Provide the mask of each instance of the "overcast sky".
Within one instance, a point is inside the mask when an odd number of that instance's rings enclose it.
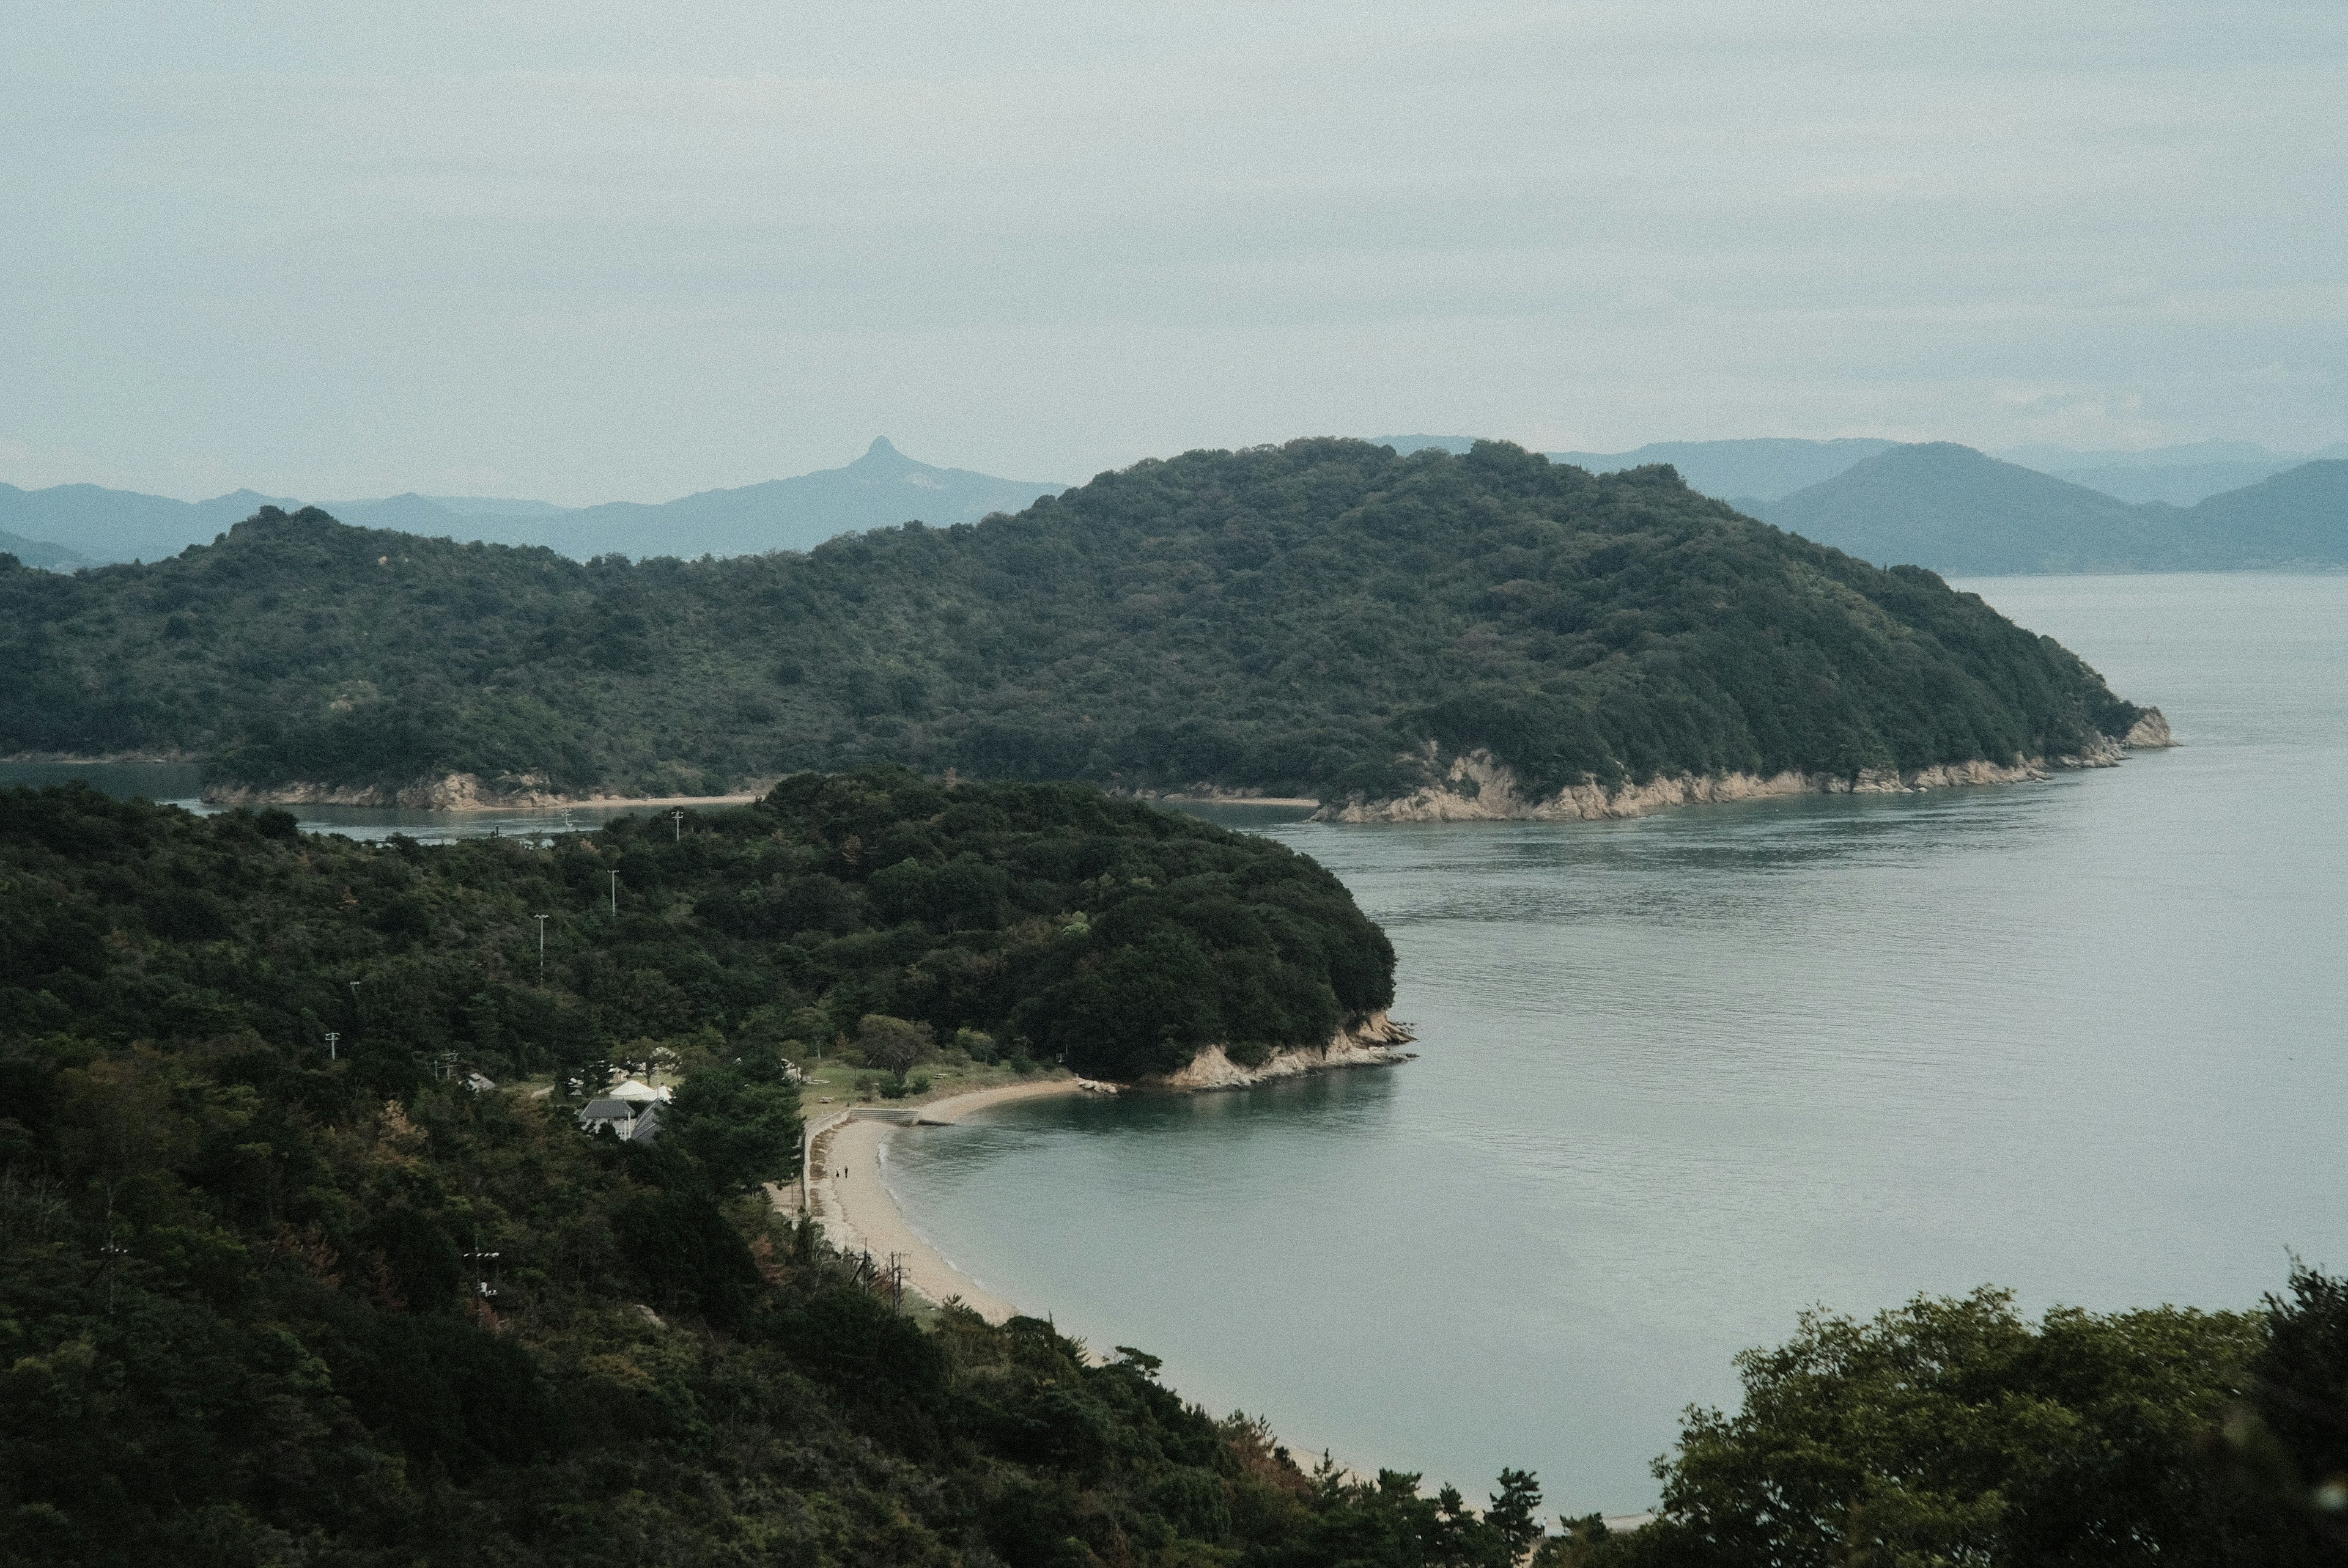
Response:
[[[2348,436],[2348,5],[2030,0],[2031,4],[1014,5],[200,5],[49,6],[8,0],[0,67],[0,478],[27,487],[80,479],[196,497],[238,487],[333,499],[403,491],[650,500],[841,464],[880,433],[922,459],[1022,478],[1077,480],[1146,456],[1322,433],[1499,434],[1538,447],[1622,448],[1654,438],[1849,435],[2127,447],[2220,436],[2307,449]]]

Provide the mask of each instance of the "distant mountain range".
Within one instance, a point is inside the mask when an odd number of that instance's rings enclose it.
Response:
[[[1557,452],[1547,456],[1600,474],[1669,463],[1690,487],[1760,518],[1876,562],[1918,564],[1953,574],[2348,566],[2348,443],[2297,458],[2247,443],[2207,442],[2127,454],[2036,446],[1993,456],[1950,443],[1770,439],[1655,443],[1622,453]],[[541,501],[414,495],[324,505],[347,523],[457,540],[547,546],[577,560],[602,555],[701,557],[808,549],[835,535],[916,519],[941,526],[1021,509],[1062,485],[1014,481],[916,462],[881,438],[847,466],[657,504],[615,503],[573,509]],[[213,538],[267,503],[292,510],[302,503],[246,490],[196,503],[76,484],[29,492],[0,484],[0,551],[53,571],[112,561],[161,559]],[[1472,438],[1423,435],[1376,438],[1404,453],[1429,447],[1465,454]]]
[[[861,458],[842,467],[737,488],[705,491],[662,504],[614,503],[572,509],[544,501],[407,494],[381,499],[320,503],[333,516],[354,524],[458,540],[543,545],[579,560],[614,551],[630,557],[750,554],[777,549],[805,550],[839,533],[919,520],[942,526],[1021,509],[1063,484],[1012,480],[918,462],[879,437]],[[192,544],[207,543],[266,504],[296,510],[303,501],[243,490],[196,503],[77,484],[28,491],[0,484],[0,548],[32,565],[64,570],[84,564],[168,559]]]
[[[1666,462],[1693,487],[1762,519],[1878,563],[1917,564],[1953,575],[2348,566],[2348,443],[2296,458],[2246,443],[2208,442],[2127,454],[2035,446],[1998,457],[1954,444],[1772,439],[1655,444],[1616,454],[1562,452],[1547,455],[1601,474]],[[1418,436],[1381,438],[1403,452],[1429,447],[1465,452],[1469,438]],[[2048,470],[2060,466],[2065,474],[2099,476],[2103,487]],[[2215,479],[2233,482],[2213,493],[2201,486]]]
[[[2134,503],[1952,443],[1893,446],[1777,502],[1741,502],[1742,509],[1787,529],[1875,562],[1922,565],[1950,575],[2348,567],[2348,459],[2318,459],[2183,508],[2159,500]]]
[[[2214,440],[2135,451],[2084,450],[2043,445],[2006,449],[1993,456],[2130,502],[2158,500],[2185,507],[2219,493],[2253,484],[2315,459],[2348,458],[2348,442],[2303,454],[2277,453],[2255,443]],[[1694,489],[1751,509],[1749,503],[1770,503],[1828,479],[1900,443],[1873,438],[1765,438],[1696,442],[1662,442],[1619,453],[1554,451],[1546,455],[1602,474],[1661,462],[1672,464]],[[1375,438],[1406,453],[1429,446],[1464,454],[1474,438],[1420,435]]]
[[[45,540],[26,538],[7,531],[0,531],[0,552],[14,556],[26,565],[53,571],[70,571],[94,563],[72,551]]]
[[[1992,455],[2130,502],[2162,501],[2187,507],[2217,494],[2250,486],[2311,461],[2348,458],[2348,443],[2337,443],[2320,450],[2296,454],[2274,452],[2256,443],[2213,440],[2137,451],[2087,451],[2044,446],[2009,448]]]

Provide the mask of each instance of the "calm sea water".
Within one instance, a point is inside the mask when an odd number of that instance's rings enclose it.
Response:
[[[1213,1408],[1264,1413],[1294,1442],[1486,1488],[1502,1464],[1537,1467],[1556,1506],[1618,1512],[1645,1505],[1683,1406],[1735,1402],[1735,1352],[1787,1338],[1805,1306],[1863,1314],[1921,1293],[2007,1285],[2025,1305],[2245,1307],[2283,1279],[2287,1252],[2348,1268],[2348,578],[2228,575],[1983,580],[1965,586],[2087,656],[2126,696],[2163,706],[2187,747],[2037,785],[1704,808],[1613,824],[1265,828],[1340,874],[1399,949],[1398,1015],[1418,1027],[1420,1059],[1406,1067],[1192,1099],[1040,1102],[894,1140],[888,1175],[917,1227],[983,1283],[1100,1345],[1136,1344],[1165,1358],[1169,1383]]]
[[[2025,1304],[2247,1306],[2282,1278],[2286,1250],[2348,1268],[2348,577],[2228,576],[1995,579],[1965,585],[2088,657],[2126,696],[2163,705],[2188,747],[2041,785],[1700,808],[1619,824],[1342,827],[1231,815],[1323,859],[1393,935],[1401,958],[1397,1015],[1417,1025],[1421,1059],[1406,1067],[1192,1099],[1042,1102],[896,1140],[889,1175],[915,1225],[983,1283],[1101,1345],[1136,1344],[1165,1358],[1171,1384],[1213,1408],[1264,1413],[1294,1442],[1483,1487],[1504,1463],[1538,1468],[1557,1507],[1619,1512],[1643,1506],[1684,1404],[1735,1402],[1734,1352],[1786,1338],[1806,1305],[1864,1313],[1922,1292],[2009,1285]],[[546,832],[561,816],[303,808],[304,826],[362,835]],[[0,783],[87,775],[118,793],[191,797],[195,774],[15,765]]]

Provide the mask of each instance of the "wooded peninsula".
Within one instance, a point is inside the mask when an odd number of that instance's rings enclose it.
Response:
[[[1659,466],[1597,477],[1499,442],[1408,455],[1356,441],[1313,440],[1147,462],[983,523],[875,529],[799,554],[573,562],[547,550],[427,539],[270,509],[173,559],[72,574],[0,569],[0,754],[198,756],[224,798],[455,802],[602,794],[706,795],[794,772],[898,764],[934,775],[1080,780],[1127,792],[1224,790],[1376,804],[1443,782],[1460,757],[1489,754],[1528,794],[1733,774],[1831,782],[2109,753],[2142,714],[2071,653],[1917,568],[1882,569],[1741,516]]]

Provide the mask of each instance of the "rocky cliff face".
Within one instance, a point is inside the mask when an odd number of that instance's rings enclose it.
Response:
[[[1718,775],[1679,775],[1610,787],[1589,782],[1544,796],[1529,791],[1510,768],[1479,747],[1440,765],[1438,780],[1400,798],[1323,804],[1314,820],[1356,823],[1501,820],[1589,820],[1636,816],[1668,806],[1811,794],[1900,794],[1960,784],[1987,784],[2044,779],[2053,771],[2117,765],[2129,750],[2174,745],[2168,723],[2157,709],[2149,709],[2120,741],[2100,736],[2080,754],[2022,759],[2005,764],[1977,761],[1911,770],[1865,770],[1854,778],[1787,772],[1767,776],[1739,773]]]
[[[1395,1022],[1382,1010],[1367,1016],[1339,1030],[1324,1047],[1276,1050],[1262,1063],[1251,1068],[1233,1061],[1220,1045],[1206,1047],[1179,1073],[1142,1080],[1138,1087],[1178,1091],[1241,1088],[1277,1079],[1348,1067],[1389,1065],[1410,1060],[1410,1054],[1399,1049],[1414,1038],[1407,1027]]]

